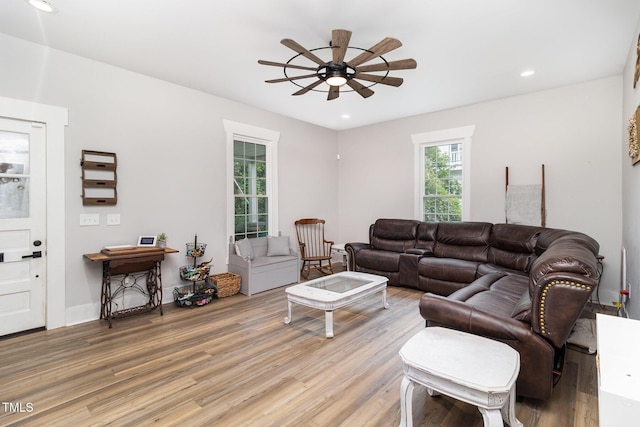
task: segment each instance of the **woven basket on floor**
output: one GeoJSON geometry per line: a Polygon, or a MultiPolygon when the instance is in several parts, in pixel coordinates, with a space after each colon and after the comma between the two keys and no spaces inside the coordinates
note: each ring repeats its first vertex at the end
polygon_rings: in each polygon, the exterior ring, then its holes
{"type": "Polygon", "coordinates": [[[219,298],[231,296],[236,294],[239,292],[241,283],[241,276],[237,274],[233,273],[223,273],[219,274],[209,275],[211,283],[215,283],[218,289],[218,296],[219,298]]]}

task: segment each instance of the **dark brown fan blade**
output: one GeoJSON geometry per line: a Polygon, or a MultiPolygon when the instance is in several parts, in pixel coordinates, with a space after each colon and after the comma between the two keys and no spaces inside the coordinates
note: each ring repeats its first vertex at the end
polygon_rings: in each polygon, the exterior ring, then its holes
{"type": "Polygon", "coordinates": [[[395,77],[374,75],[370,74],[365,74],[357,72],[354,77],[354,78],[373,82],[393,86],[398,87],[403,83],[403,79],[395,77]]]}
{"type": "Polygon", "coordinates": [[[352,79],[351,79],[347,81],[347,85],[348,85],[364,98],[368,98],[370,96],[374,94],[374,91],[365,86],[358,82],[352,79]]]}
{"type": "Polygon", "coordinates": [[[296,42],[291,39],[281,39],[281,44],[293,50],[311,60],[319,65],[324,65],[326,61],[324,61],[296,42]]]}
{"type": "Polygon", "coordinates": [[[331,100],[335,99],[339,97],[339,86],[330,86],[330,89],[327,98],[328,101],[331,100]]]}
{"type": "Polygon", "coordinates": [[[416,69],[417,65],[416,61],[413,59],[403,59],[405,60],[390,61],[392,62],[367,65],[359,67],[356,71],[361,72],[384,71],[391,70],[416,69]]]}
{"type": "Polygon", "coordinates": [[[272,66],[283,67],[313,71],[318,70],[315,67],[301,66],[293,64],[280,63],[276,62],[262,60],[258,60],[259,64],[272,66]]]}
{"type": "Polygon", "coordinates": [[[308,74],[310,75],[305,75],[290,77],[275,79],[270,80],[266,80],[265,82],[270,83],[276,83],[290,81],[296,80],[309,78],[313,77],[317,77],[317,74],[308,74]]]}
{"type": "Polygon", "coordinates": [[[348,46],[352,33],[351,31],[341,29],[337,29],[332,31],[332,47],[333,63],[339,65],[343,63],[344,59],[348,46]]]}
{"type": "Polygon", "coordinates": [[[400,47],[403,44],[398,40],[393,38],[387,37],[366,51],[357,56],[348,62],[349,66],[355,67],[369,60],[382,55],[400,47]]]}
{"type": "Polygon", "coordinates": [[[293,95],[301,95],[306,93],[314,88],[320,84],[324,82],[324,80],[320,80],[320,79],[315,82],[311,84],[292,94],[293,95]]]}

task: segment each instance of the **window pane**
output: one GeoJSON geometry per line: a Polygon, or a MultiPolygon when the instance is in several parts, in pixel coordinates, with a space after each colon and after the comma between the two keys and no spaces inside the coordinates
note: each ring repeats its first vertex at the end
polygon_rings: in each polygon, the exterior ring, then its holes
{"type": "Polygon", "coordinates": [[[29,204],[29,179],[26,175],[30,173],[29,154],[29,135],[24,133],[0,131],[0,219],[19,218],[28,218],[30,209],[29,204]]]}
{"type": "Polygon", "coordinates": [[[246,171],[245,164],[242,158],[236,158],[234,161],[234,176],[237,177],[242,177],[246,176],[246,171]]]}
{"type": "Polygon", "coordinates": [[[256,182],[256,189],[255,194],[265,196],[267,191],[266,187],[267,187],[266,183],[266,179],[258,179],[256,182]]]}
{"type": "Polygon", "coordinates": [[[266,163],[264,162],[256,162],[256,174],[257,178],[265,178],[266,180],[266,163]]]}
{"type": "Polygon", "coordinates": [[[257,237],[261,235],[268,235],[268,186],[266,155],[267,147],[263,144],[234,140],[234,192],[236,196],[235,205],[235,239],[247,237],[257,237]]]}
{"type": "Polygon", "coordinates": [[[235,214],[238,215],[243,215],[247,213],[247,202],[246,198],[242,197],[236,197],[235,200],[235,214]]]}
{"type": "Polygon", "coordinates": [[[266,146],[264,145],[258,144],[260,145],[256,145],[256,160],[266,162],[266,146]]]}
{"type": "Polygon", "coordinates": [[[246,216],[244,215],[236,215],[235,218],[235,224],[234,228],[236,235],[245,233],[246,231],[245,225],[246,223],[246,216]]]}
{"type": "Polygon", "coordinates": [[[424,147],[424,198],[423,202],[424,212],[424,220],[429,221],[460,221],[462,217],[462,143],[424,147]]]}

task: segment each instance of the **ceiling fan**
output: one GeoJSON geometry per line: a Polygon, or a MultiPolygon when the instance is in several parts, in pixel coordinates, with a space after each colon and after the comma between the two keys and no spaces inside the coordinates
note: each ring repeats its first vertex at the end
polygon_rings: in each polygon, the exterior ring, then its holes
{"type": "Polygon", "coordinates": [[[343,29],[334,29],[332,33],[332,38],[329,46],[312,49],[307,49],[291,39],[282,39],[280,43],[298,53],[285,63],[261,60],[257,62],[263,65],[282,67],[285,77],[265,81],[269,83],[290,82],[302,88],[291,95],[301,95],[311,91],[319,91],[328,92],[327,100],[332,100],[338,98],[341,90],[346,85],[359,94],[365,99],[375,93],[369,88],[376,84],[382,84],[397,87],[403,83],[403,79],[389,76],[389,71],[396,70],[415,69],[418,63],[413,59],[407,59],[392,61],[387,61],[382,55],[398,48],[403,45],[399,40],[387,37],[368,49],[353,47],[348,45],[353,32],[343,29]],[[317,66],[299,65],[293,62],[301,56],[317,64],[317,66]],[[330,48],[331,58],[327,61],[318,56],[314,52],[330,48]],[[360,51],[356,56],[345,62],[345,58],[349,49],[360,51]],[[314,73],[299,75],[289,75],[290,70],[306,70],[314,73]],[[299,84],[298,80],[317,79],[308,85],[299,84]],[[366,65],[362,64],[377,58],[381,58],[382,62],[366,65]],[[315,89],[323,83],[329,85],[328,90],[315,89]],[[381,74],[369,74],[373,72],[381,72],[381,74]],[[369,82],[364,84],[357,80],[369,82]]]}

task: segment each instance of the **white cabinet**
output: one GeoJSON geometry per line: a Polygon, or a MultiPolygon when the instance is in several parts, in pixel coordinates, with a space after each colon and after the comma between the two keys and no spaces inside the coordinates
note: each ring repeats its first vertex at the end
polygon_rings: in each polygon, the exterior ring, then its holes
{"type": "Polygon", "coordinates": [[[596,318],[597,326],[599,423],[600,427],[616,427],[630,425],[631,420],[637,422],[640,411],[640,321],[602,314],[597,314],[596,318]]]}

